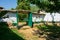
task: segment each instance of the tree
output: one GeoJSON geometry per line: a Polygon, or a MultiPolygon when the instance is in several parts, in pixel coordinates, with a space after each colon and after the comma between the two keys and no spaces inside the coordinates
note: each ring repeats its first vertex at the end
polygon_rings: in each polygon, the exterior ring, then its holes
{"type": "Polygon", "coordinates": [[[17,5],[16,9],[19,9],[30,10],[33,12],[39,10],[39,7],[33,4],[31,4],[29,0],[17,0],[17,5]]]}
{"type": "Polygon", "coordinates": [[[37,12],[40,8],[37,6],[33,4],[31,4],[30,8],[31,6],[30,10],[31,8],[31,12],[37,12]]]}
{"type": "Polygon", "coordinates": [[[11,8],[11,10],[16,10],[13,8],[11,8]]]}
{"type": "Polygon", "coordinates": [[[35,4],[41,9],[46,11],[49,12],[59,12],[60,11],[59,7],[60,9],[60,0],[29,0],[30,3],[35,4]]]}
{"type": "MultiPolygon", "coordinates": [[[[30,10],[30,5],[29,1],[23,0],[17,0],[17,5],[16,9],[19,10],[19,9],[26,10],[30,10]]],[[[24,14],[22,13],[17,16],[19,16],[19,20],[22,21],[25,19],[23,18],[27,18],[27,14],[24,14]]]]}
{"type": "Polygon", "coordinates": [[[20,10],[18,9],[30,10],[30,3],[28,1],[24,0],[17,0],[17,5],[16,9],[17,9],[20,10]]]}

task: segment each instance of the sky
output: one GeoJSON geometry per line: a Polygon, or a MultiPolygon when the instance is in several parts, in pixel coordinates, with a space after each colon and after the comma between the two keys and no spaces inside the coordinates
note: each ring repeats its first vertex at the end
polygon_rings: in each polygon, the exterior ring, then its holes
{"type": "Polygon", "coordinates": [[[4,9],[8,9],[8,10],[12,8],[16,8],[17,4],[17,0],[0,0],[0,7],[4,7],[4,9]]]}

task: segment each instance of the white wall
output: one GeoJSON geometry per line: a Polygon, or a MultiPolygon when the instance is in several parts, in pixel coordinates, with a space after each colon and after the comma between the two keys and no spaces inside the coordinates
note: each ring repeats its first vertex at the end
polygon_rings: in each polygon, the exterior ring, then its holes
{"type": "Polygon", "coordinates": [[[45,18],[44,16],[44,21],[52,21],[52,15],[50,13],[46,13],[45,18]]]}
{"type": "Polygon", "coordinates": [[[39,22],[44,20],[44,15],[37,15],[33,14],[32,17],[32,21],[35,22],[39,22]]]}
{"type": "MultiPolygon", "coordinates": [[[[60,14],[59,13],[55,13],[49,14],[51,13],[47,13],[44,15],[37,15],[33,14],[32,17],[32,21],[35,22],[48,21],[52,21],[53,20],[52,15],[54,17],[54,21],[60,21],[60,14]]],[[[3,19],[4,22],[8,22],[17,23],[17,21],[16,14],[14,13],[9,13],[11,12],[7,13],[8,14],[4,15],[5,16],[9,15],[9,18],[7,18],[3,19]]]]}
{"type": "Polygon", "coordinates": [[[44,18],[44,21],[54,21],[52,20],[56,21],[60,21],[60,14],[58,13],[51,13],[53,14],[47,13],[44,18]],[[52,16],[53,16],[53,17],[52,18],[52,16]]]}
{"type": "Polygon", "coordinates": [[[9,16],[9,18],[7,18],[3,19],[4,22],[8,22],[17,23],[17,20],[16,13],[12,13],[10,12],[5,15],[4,16],[10,15],[9,16]]]}
{"type": "Polygon", "coordinates": [[[53,21],[53,19],[54,17],[54,21],[60,21],[60,14],[59,13],[55,13],[49,14],[51,13],[46,13],[44,17],[44,15],[34,15],[33,13],[32,21],[35,22],[46,21],[53,21]],[[53,16],[53,17],[52,17],[52,16],[53,16]]]}

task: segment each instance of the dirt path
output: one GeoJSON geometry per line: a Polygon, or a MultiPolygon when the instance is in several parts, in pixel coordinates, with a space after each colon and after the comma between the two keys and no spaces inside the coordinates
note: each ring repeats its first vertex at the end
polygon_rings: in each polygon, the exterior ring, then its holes
{"type": "Polygon", "coordinates": [[[28,40],[45,40],[45,38],[40,38],[36,35],[34,35],[34,30],[39,30],[36,28],[30,28],[29,26],[25,26],[23,27],[19,30],[18,31],[23,34],[25,39],[28,40]]]}

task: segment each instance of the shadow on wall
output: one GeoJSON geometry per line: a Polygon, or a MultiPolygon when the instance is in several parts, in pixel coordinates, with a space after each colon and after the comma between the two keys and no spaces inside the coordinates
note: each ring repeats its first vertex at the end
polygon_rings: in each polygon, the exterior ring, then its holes
{"type": "Polygon", "coordinates": [[[8,28],[8,25],[5,23],[0,23],[0,40],[25,40],[23,38],[18,35],[8,28]]]}

